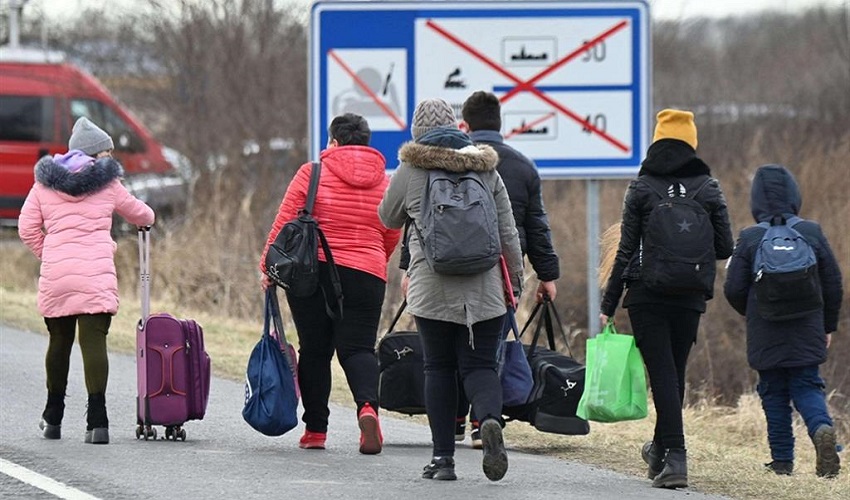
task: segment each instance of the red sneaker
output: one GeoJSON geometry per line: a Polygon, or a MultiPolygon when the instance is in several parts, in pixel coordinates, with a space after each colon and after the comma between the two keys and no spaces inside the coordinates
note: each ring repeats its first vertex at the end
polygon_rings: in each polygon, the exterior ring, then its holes
{"type": "Polygon", "coordinates": [[[361,431],[360,442],[360,453],[365,454],[379,454],[382,450],[382,443],[383,439],[377,414],[370,404],[366,403],[359,412],[358,419],[358,423],[361,431]]]}
{"type": "Polygon", "coordinates": [[[299,442],[299,447],[303,449],[325,449],[326,433],[313,432],[306,429],[299,442]]]}

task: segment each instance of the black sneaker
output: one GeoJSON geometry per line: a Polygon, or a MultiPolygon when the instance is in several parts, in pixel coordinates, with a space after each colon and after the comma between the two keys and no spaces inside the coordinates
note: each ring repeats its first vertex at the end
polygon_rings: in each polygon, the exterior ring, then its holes
{"type": "Polygon", "coordinates": [[[497,481],[503,478],[507,471],[508,467],[508,462],[507,455],[504,443],[501,424],[495,419],[488,419],[481,423],[480,430],[482,439],[483,451],[483,458],[482,467],[486,477],[492,481],[497,481]]]}
{"type": "Polygon", "coordinates": [[[455,439],[456,442],[460,442],[464,441],[466,432],[466,422],[465,418],[456,418],[455,439]]]}
{"type": "Polygon", "coordinates": [[[453,457],[441,457],[433,460],[423,468],[422,478],[438,480],[456,480],[457,478],[454,467],[455,465],[453,457]]]}
{"type": "Polygon", "coordinates": [[[840,468],[840,459],[837,452],[835,431],[833,427],[825,424],[817,428],[812,438],[816,453],[816,475],[820,477],[830,478],[834,478],[838,476],[840,468]]]}
{"type": "Polygon", "coordinates": [[[777,475],[792,475],[793,469],[793,462],[787,461],[775,461],[765,464],[765,468],[773,472],[777,475]]]}

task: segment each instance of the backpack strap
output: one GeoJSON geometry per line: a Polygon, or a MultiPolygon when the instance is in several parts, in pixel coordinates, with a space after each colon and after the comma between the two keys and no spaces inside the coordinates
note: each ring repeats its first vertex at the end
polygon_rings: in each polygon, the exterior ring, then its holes
{"type": "MultiPolygon", "coordinates": [[[[333,288],[333,298],[336,303],[336,310],[333,309],[326,290],[321,287],[325,300],[325,306],[327,314],[334,320],[342,319],[343,313],[343,296],[341,282],[329,245],[323,232],[320,227],[316,223],[316,231],[325,256],[328,264],[331,284],[333,288]]],[[[321,171],[321,161],[313,161],[311,164],[311,174],[307,197],[304,208],[301,211],[311,216],[317,194],[321,171]]]]}
{"type": "Polygon", "coordinates": [[[709,176],[696,190],[692,191],[692,194],[688,195],[687,197],[691,199],[695,199],[695,198],[713,179],[713,178],[709,176]]]}
{"type": "Polygon", "coordinates": [[[342,319],[343,315],[343,295],[340,277],[326,238],[322,230],[316,224],[316,229],[319,239],[321,245],[327,261],[331,284],[333,288],[333,298],[336,303],[336,311],[331,306],[331,301],[324,287],[320,287],[325,298],[325,306],[327,314],[334,320],[342,319]]]}
{"type": "Polygon", "coordinates": [[[769,221],[760,222],[756,224],[758,227],[762,227],[766,229],[772,226],[779,225],[786,225],[792,228],[796,225],[806,220],[795,215],[788,217],[782,214],[774,214],[769,221]]]}
{"type": "MultiPolygon", "coordinates": [[[[655,181],[650,181],[651,175],[645,175],[638,178],[645,183],[644,184],[650,188],[650,190],[663,200],[669,198],[666,194],[662,192],[663,190],[659,190],[657,185],[654,185],[655,181]]],[[[661,179],[666,182],[666,179],[661,179]]]]}
{"type": "Polygon", "coordinates": [[[305,205],[302,210],[308,214],[312,214],[313,209],[318,188],[319,181],[321,173],[321,162],[311,162],[311,173],[309,186],[305,205]]]}

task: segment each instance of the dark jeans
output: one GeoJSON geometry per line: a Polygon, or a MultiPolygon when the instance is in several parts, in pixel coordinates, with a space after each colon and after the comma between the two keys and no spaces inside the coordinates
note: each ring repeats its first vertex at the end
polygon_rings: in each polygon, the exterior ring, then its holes
{"type": "Polygon", "coordinates": [[[75,337],[77,323],[79,326],[79,341],[83,362],[85,381],[88,394],[105,394],[109,372],[106,337],[111,323],[112,316],[107,313],[100,314],[85,314],[53,318],[44,318],[49,334],[49,342],[45,360],[48,393],[65,395],[66,391],[70,364],[70,358],[75,337]]]}
{"type": "Polygon", "coordinates": [[[695,342],[701,314],[695,310],[656,304],[637,304],[629,307],[628,310],[637,346],[641,353],[648,372],[657,418],[653,440],[661,449],[685,448],[682,412],[685,390],[685,376],[688,356],[695,342]]]}
{"type": "Polygon", "coordinates": [[[772,459],[776,461],[794,462],[794,437],[792,429],[792,403],[804,420],[811,438],[819,426],[826,424],[832,426],[833,422],[828,412],[824,390],[825,384],[819,373],[819,366],[813,365],[802,367],[773,369],[769,370],[759,370],[759,381],[757,389],[767,421],[768,438],[772,459]]]}
{"type": "Polygon", "coordinates": [[[474,350],[470,345],[469,331],[467,325],[415,317],[416,324],[422,340],[425,360],[425,402],[433,443],[433,457],[449,457],[455,455],[454,428],[458,399],[457,375],[461,378],[465,392],[480,419],[495,418],[501,423],[502,397],[501,383],[496,372],[496,352],[504,319],[504,315],[473,324],[474,350]]]}
{"type": "MultiPolygon", "coordinates": [[[[377,359],[374,352],[386,285],[385,281],[373,275],[354,269],[337,265],[344,295],[343,318],[333,321],[326,312],[325,301],[321,289],[309,297],[294,297],[287,293],[287,299],[297,331],[299,342],[298,375],[304,413],[302,418],[308,431],[327,433],[329,411],[328,404],[331,388],[331,361],[335,351],[344,372],[358,411],[367,403],[378,412],[377,390],[378,374],[377,359]]],[[[322,285],[331,290],[326,272],[321,272],[322,285]]],[[[322,263],[322,267],[326,270],[326,264],[322,263]]]]}
{"type": "MultiPolygon", "coordinates": [[[[478,421],[476,416],[475,409],[470,407],[470,403],[463,388],[463,383],[460,377],[457,377],[458,391],[458,402],[456,414],[456,418],[458,421],[465,420],[468,414],[471,423],[477,423],[478,421]]],[[[510,335],[511,323],[507,319],[506,315],[502,330],[503,337],[510,335]]]]}

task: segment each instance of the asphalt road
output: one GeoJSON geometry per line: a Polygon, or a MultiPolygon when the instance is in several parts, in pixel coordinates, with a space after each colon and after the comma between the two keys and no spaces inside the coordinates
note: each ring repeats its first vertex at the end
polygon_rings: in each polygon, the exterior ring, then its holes
{"type": "Polygon", "coordinates": [[[83,444],[86,396],[79,350],[75,344],[61,441],[44,440],[36,426],[46,398],[44,364],[47,336],[17,330],[0,325],[0,498],[41,499],[63,498],[74,499],[264,499],[268,497],[294,499],[393,499],[426,498],[507,500],[512,499],[667,499],[687,497],[696,500],[723,498],[691,492],[651,489],[649,481],[567,461],[509,451],[509,472],[501,482],[489,482],[481,472],[481,452],[460,444],[456,456],[458,481],[444,482],[420,479],[421,468],[430,460],[430,435],[426,426],[381,413],[386,446],[379,456],[365,456],[358,453],[359,434],[353,409],[332,406],[327,451],[303,450],[296,447],[303,425],[279,438],[264,437],[249,427],[240,416],[245,392],[241,383],[214,378],[206,419],[186,423],[187,442],[145,441],[135,439],[135,366],[133,357],[110,353],[110,375],[107,402],[110,419],[110,445],[100,446],[83,444]]]}

